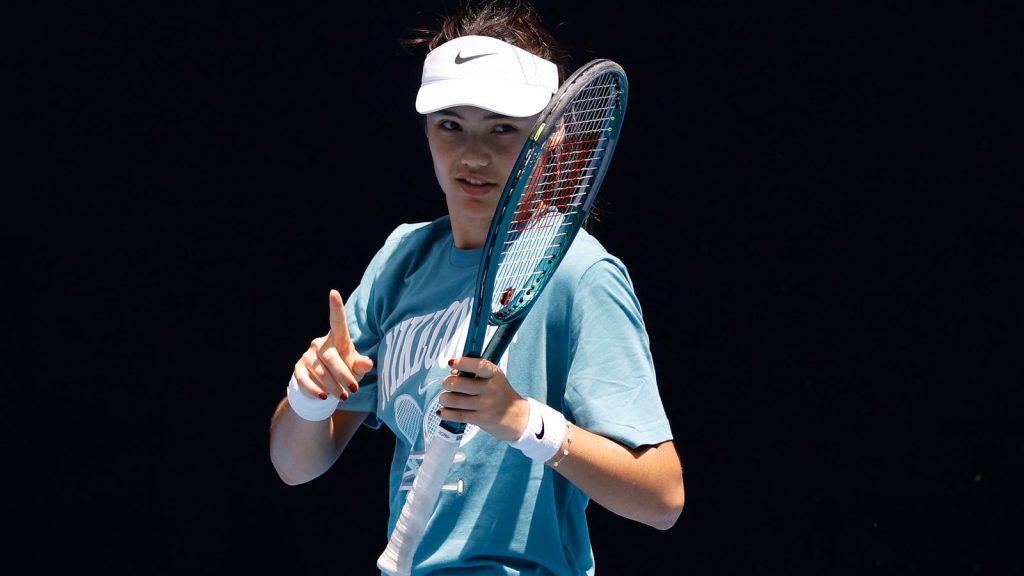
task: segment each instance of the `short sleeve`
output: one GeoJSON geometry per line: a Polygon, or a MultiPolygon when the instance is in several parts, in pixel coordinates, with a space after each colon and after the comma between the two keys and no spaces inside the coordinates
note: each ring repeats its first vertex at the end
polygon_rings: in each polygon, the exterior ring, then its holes
{"type": "Polygon", "coordinates": [[[396,248],[406,236],[425,224],[402,224],[391,233],[381,248],[374,256],[364,272],[359,284],[351,293],[345,304],[346,317],[351,338],[357,351],[373,359],[374,367],[361,379],[359,390],[339,405],[339,410],[369,412],[364,424],[372,428],[380,428],[381,420],[377,417],[378,397],[378,367],[377,356],[382,336],[375,308],[375,287],[384,267],[396,248]]]}
{"type": "Polygon", "coordinates": [[[672,433],[660,395],[653,361],[639,303],[624,265],[615,258],[606,258],[596,262],[581,275],[572,300],[570,342],[574,346],[565,395],[566,405],[576,423],[586,429],[616,440],[632,448],[672,440],[672,433]]]}

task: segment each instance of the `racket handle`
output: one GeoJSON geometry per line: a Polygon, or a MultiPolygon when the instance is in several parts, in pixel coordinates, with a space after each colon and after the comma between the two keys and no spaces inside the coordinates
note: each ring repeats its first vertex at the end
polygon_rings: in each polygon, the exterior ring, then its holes
{"type": "Polygon", "coordinates": [[[455,456],[463,434],[453,434],[439,427],[435,433],[425,453],[420,467],[386,548],[377,560],[377,567],[389,576],[410,576],[412,561],[440,495],[444,482],[455,456]]]}

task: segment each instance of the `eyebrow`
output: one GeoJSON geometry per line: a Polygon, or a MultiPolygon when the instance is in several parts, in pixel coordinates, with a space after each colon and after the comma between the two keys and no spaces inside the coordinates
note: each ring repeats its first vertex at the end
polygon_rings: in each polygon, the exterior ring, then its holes
{"type": "MultiPolygon", "coordinates": [[[[442,109],[435,112],[437,114],[446,115],[450,115],[460,119],[466,119],[454,110],[455,109],[447,108],[446,109],[442,109]]],[[[492,112],[484,117],[485,120],[502,119],[515,119],[509,116],[492,112]]]]}

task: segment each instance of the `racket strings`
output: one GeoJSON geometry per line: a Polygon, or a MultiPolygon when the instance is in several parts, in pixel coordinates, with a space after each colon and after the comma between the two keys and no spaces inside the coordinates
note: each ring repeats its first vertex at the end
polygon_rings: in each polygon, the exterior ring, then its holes
{"type": "Polygon", "coordinates": [[[508,233],[503,243],[495,281],[491,307],[492,313],[499,319],[530,299],[534,290],[567,246],[563,246],[569,233],[578,223],[592,180],[609,145],[608,126],[618,108],[619,83],[610,77],[608,82],[583,91],[570,103],[547,139],[515,209],[508,233]]]}
{"type": "Polygon", "coordinates": [[[589,188],[590,178],[600,164],[594,160],[603,156],[608,144],[607,133],[610,121],[618,111],[619,83],[613,75],[607,75],[579,94],[566,109],[545,145],[546,149],[541,157],[539,168],[529,180],[520,206],[526,205],[528,210],[535,209],[538,204],[553,205],[563,210],[572,202],[567,200],[585,194],[589,188]]]}

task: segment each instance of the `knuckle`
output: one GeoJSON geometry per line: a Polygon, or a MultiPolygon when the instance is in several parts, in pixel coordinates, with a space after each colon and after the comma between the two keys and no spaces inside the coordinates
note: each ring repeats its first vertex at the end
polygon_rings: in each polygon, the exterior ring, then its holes
{"type": "Polygon", "coordinates": [[[493,377],[494,371],[494,365],[490,361],[486,360],[481,360],[478,366],[477,371],[477,376],[487,378],[493,377]]]}
{"type": "Polygon", "coordinates": [[[318,353],[318,357],[323,358],[337,357],[337,350],[332,346],[328,345],[324,345],[319,348],[318,353]]]}
{"type": "Polygon", "coordinates": [[[308,378],[313,371],[312,369],[313,363],[308,360],[307,358],[303,357],[295,364],[293,372],[297,378],[308,378]]]}

